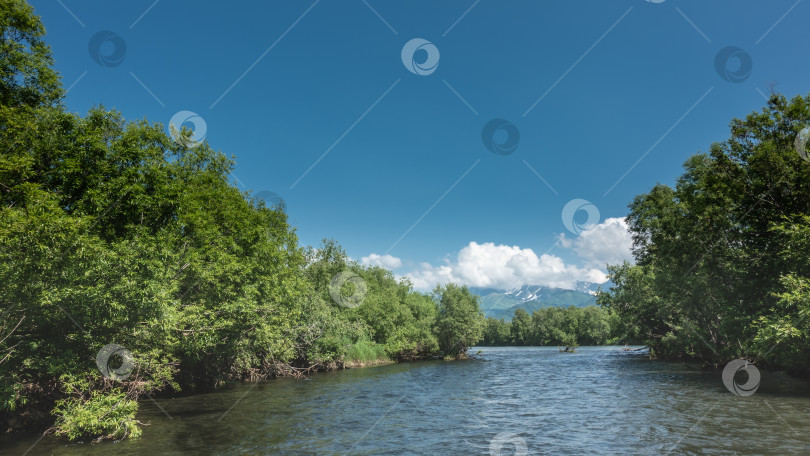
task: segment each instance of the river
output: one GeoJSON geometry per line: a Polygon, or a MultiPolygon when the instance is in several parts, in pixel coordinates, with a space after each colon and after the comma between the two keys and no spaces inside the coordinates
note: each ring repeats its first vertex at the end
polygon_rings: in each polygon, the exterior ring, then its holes
{"type": "Polygon", "coordinates": [[[338,454],[492,455],[531,454],[565,455],[616,454],[810,454],[810,384],[779,373],[762,372],[762,383],[754,395],[736,396],[725,387],[718,371],[705,371],[679,363],[648,360],[643,353],[625,352],[618,347],[580,347],[576,353],[561,353],[550,347],[481,348],[476,361],[451,362],[431,361],[388,365],[318,374],[304,380],[280,379],[258,384],[241,384],[206,393],[142,402],[138,419],[149,423],[140,439],[91,445],[86,443],[69,444],[51,437],[17,434],[0,438],[2,454],[51,455],[277,455],[338,454]]]}

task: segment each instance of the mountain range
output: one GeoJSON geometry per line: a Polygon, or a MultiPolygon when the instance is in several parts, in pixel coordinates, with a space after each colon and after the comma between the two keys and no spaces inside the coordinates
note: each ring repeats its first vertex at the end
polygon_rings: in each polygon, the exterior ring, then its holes
{"type": "Polygon", "coordinates": [[[567,307],[571,306],[582,307],[596,305],[596,295],[599,289],[606,290],[613,284],[609,282],[601,284],[589,282],[577,281],[572,289],[557,288],[535,285],[526,285],[512,289],[506,290],[491,288],[480,288],[474,287],[470,288],[471,292],[481,297],[481,307],[484,311],[485,316],[510,321],[516,309],[521,308],[531,313],[538,309],[552,306],[567,307]]]}

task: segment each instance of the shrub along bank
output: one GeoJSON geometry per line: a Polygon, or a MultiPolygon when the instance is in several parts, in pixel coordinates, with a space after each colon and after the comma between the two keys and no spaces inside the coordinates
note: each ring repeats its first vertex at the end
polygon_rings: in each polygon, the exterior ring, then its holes
{"type": "Polygon", "coordinates": [[[408,360],[434,356],[459,357],[482,336],[483,322],[477,299],[466,288],[449,285],[426,294],[415,291],[410,283],[379,267],[362,267],[350,261],[337,243],[327,240],[319,248],[301,247],[282,207],[271,206],[239,190],[229,180],[235,161],[205,144],[196,144],[185,129],[174,140],[159,123],[125,121],[119,113],[99,106],[83,116],[65,111],[59,74],[55,73],[41,22],[26,2],[14,0],[0,3],[0,53],[0,247],[0,421],[12,428],[45,428],[70,438],[138,436],[137,402],[142,396],[214,387],[230,381],[255,380],[386,360],[408,360]]]}

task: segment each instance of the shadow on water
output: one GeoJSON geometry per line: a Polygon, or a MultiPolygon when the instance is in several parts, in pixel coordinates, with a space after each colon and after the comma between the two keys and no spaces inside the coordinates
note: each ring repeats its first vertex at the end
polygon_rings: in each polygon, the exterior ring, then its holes
{"type": "Polygon", "coordinates": [[[486,454],[501,447],[505,455],[524,446],[529,454],[581,455],[590,454],[704,454],[798,454],[810,446],[810,386],[780,373],[763,373],[759,390],[750,397],[735,396],[724,387],[719,372],[674,363],[648,360],[643,353],[624,352],[618,347],[579,347],[575,353],[559,353],[557,347],[483,347],[480,360],[456,362],[422,361],[318,374],[306,380],[280,379],[262,383],[232,385],[216,391],[157,400],[160,407],[148,399],[142,401],[138,419],[149,423],[140,439],[91,445],[86,443],[68,444],[55,438],[21,434],[3,436],[0,441],[3,454],[23,454],[35,443],[28,455],[255,454],[486,454]]]}

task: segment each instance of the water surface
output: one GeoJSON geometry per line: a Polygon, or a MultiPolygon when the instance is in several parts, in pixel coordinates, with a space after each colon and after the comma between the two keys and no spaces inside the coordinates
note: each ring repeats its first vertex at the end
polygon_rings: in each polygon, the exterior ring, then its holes
{"type": "Polygon", "coordinates": [[[702,371],[682,364],[647,360],[644,354],[621,351],[620,347],[580,347],[576,353],[559,353],[555,347],[482,348],[479,360],[462,362],[433,361],[390,365],[314,375],[308,380],[281,379],[258,384],[235,385],[215,392],[141,403],[140,421],[149,422],[140,439],[117,442],[68,444],[55,438],[20,434],[0,438],[1,453],[39,455],[203,455],[412,454],[419,455],[472,454],[519,454],[576,455],[617,454],[810,454],[810,385],[782,374],[762,372],[762,384],[754,396],[735,396],[724,387],[719,372],[702,371]]]}

